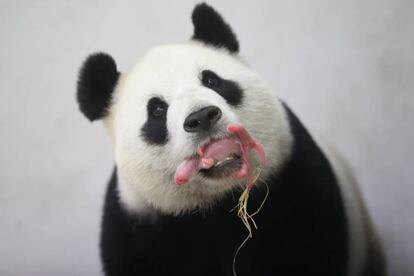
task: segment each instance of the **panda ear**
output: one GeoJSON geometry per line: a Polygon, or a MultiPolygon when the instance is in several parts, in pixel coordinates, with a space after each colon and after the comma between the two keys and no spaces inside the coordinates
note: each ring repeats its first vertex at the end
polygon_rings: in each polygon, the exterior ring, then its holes
{"type": "Polygon", "coordinates": [[[113,92],[119,77],[119,73],[117,70],[116,64],[112,57],[104,53],[96,53],[87,57],[80,70],[77,86],[77,98],[81,112],[90,120],[93,121],[101,118],[105,116],[109,107],[112,95],[113,92]]]}
{"type": "Polygon", "coordinates": [[[194,27],[194,33],[192,38],[203,42],[209,45],[217,47],[223,47],[227,48],[231,52],[236,54],[239,50],[239,44],[237,39],[231,28],[213,8],[204,3],[201,3],[196,6],[193,11],[192,16],[192,20],[194,27]]]}

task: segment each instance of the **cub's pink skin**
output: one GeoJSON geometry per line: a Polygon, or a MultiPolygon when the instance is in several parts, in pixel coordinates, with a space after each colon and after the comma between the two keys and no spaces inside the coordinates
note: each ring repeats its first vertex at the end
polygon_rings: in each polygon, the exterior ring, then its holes
{"type": "Polygon", "coordinates": [[[254,180],[249,165],[251,150],[255,150],[259,157],[261,166],[266,166],[266,157],[265,152],[261,144],[257,143],[250,135],[244,127],[238,124],[229,124],[227,127],[228,132],[232,133],[238,136],[241,143],[242,158],[243,160],[241,168],[232,175],[237,179],[241,179],[247,176],[248,177],[246,186],[250,189],[253,184],[254,180]]]}
{"type": "Polygon", "coordinates": [[[255,150],[258,155],[262,166],[266,166],[266,157],[262,146],[253,139],[244,127],[238,124],[229,124],[227,127],[227,131],[232,134],[231,136],[202,145],[197,148],[197,155],[191,157],[182,162],[178,167],[175,174],[175,182],[179,185],[186,183],[201,169],[208,169],[214,166],[218,162],[234,154],[241,156],[242,160],[242,165],[240,169],[233,174],[234,178],[241,179],[248,176],[248,186],[253,184],[252,173],[249,167],[250,156],[251,150],[255,150]]]}
{"type": "Polygon", "coordinates": [[[251,149],[254,149],[257,153],[259,157],[261,165],[266,167],[266,155],[264,150],[261,144],[257,143],[250,135],[244,127],[243,127],[239,124],[230,124],[227,126],[227,130],[231,133],[233,133],[237,135],[242,143],[243,148],[248,151],[250,152],[251,149]]]}

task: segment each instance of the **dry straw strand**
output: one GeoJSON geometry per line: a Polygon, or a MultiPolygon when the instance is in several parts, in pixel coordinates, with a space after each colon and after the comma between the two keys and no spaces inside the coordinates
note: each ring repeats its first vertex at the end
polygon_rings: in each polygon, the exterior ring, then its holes
{"type": "Polygon", "coordinates": [[[265,196],[257,210],[250,214],[249,215],[248,208],[248,201],[250,193],[254,183],[258,180],[261,172],[261,167],[256,167],[252,174],[253,176],[253,181],[248,181],[248,182],[243,192],[239,198],[238,204],[232,210],[238,208],[238,215],[247,229],[249,233],[239,246],[236,251],[233,260],[233,272],[234,276],[237,276],[236,267],[236,260],[239,253],[242,248],[246,243],[249,239],[253,237],[252,232],[252,224],[255,229],[258,229],[253,217],[259,213],[266,201],[268,197],[269,193],[269,188],[266,182],[262,182],[266,185],[266,192],[265,196]]]}

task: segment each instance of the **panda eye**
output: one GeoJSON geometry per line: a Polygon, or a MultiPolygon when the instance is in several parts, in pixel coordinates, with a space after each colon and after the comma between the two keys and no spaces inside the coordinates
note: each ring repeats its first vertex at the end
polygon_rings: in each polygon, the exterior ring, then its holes
{"type": "Polygon", "coordinates": [[[158,104],[154,106],[152,110],[152,115],[155,117],[160,117],[164,115],[165,114],[165,110],[166,110],[164,106],[162,104],[158,104]]]}
{"type": "Polygon", "coordinates": [[[224,79],[219,76],[214,72],[210,70],[203,70],[199,76],[200,81],[203,86],[208,88],[214,91],[222,97],[231,105],[236,106],[240,104],[242,100],[243,96],[243,92],[240,86],[235,81],[228,79],[224,79]]]}
{"type": "Polygon", "coordinates": [[[213,72],[208,70],[206,70],[202,72],[202,78],[201,80],[203,85],[211,89],[212,89],[216,88],[220,86],[221,82],[220,78],[213,72]]]}
{"type": "Polygon", "coordinates": [[[158,117],[162,116],[165,112],[165,108],[163,106],[159,105],[158,105],[156,106],[155,106],[152,112],[152,113],[154,117],[158,117]]]}
{"type": "Polygon", "coordinates": [[[206,80],[206,86],[213,88],[217,86],[218,86],[218,82],[217,78],[212,77],[208,77],[206,80]]]}
{"type": "Polygon", "coordinates": [[[166,114],[167,108],[167,104],[159,98],[153,98],[149,101],[148,108],[148,109],[150,116],[154,118],[158,118],[162,117],[166,114]]]}

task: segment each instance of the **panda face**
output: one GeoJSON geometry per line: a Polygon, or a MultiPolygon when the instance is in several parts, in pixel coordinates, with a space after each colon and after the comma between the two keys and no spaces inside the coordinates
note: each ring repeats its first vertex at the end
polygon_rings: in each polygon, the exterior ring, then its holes
{"type": "MultiPolygon", "coordinates": [[[[239,181],[230,176],[220,174],[216,177],[200,172],[184,185],[178,186],[174,181],[174,175],[178,167],[183,161],[196,153],[198,147],[211,141],[230,136],[225,127],[232,123],[238,123],[244,126],[264,147],[268,157],[268,168],[276,168],[285,157],[289,148],[289,136],[285,118],[280,103],[273,99],[263,79],[247,67],[238,57],[223,50],[208,47],[200,43],[193,42],[186,44],[159,46],[149,51],[132,70],[129,74],[124,74],[120,79],[107,120],[114,138],[116,162],[118,171],[120,196],[125,206],[134,211],[148,210],[148,206],[170,213],[179,213],[209,206],[233,189],[240,188],[239,181]],[[200,110],[211,107],[219,111],[220,115],[213,125],[205,131],[188,131],[185,123],[191,115],[200,110]]],[[[262,175],[269,173],[267,168],[262,175]]]]}
{"type": "Polygon", "coordinates": [[[194,158],[205,145],[224,145],[234,139],[226,128],[231,124],[241,124],[263,147],[267,156],[267,165],[260,174],[263,179],[276,172],[289,154],[292,140],[282,104],[272,97],[264,80],[250,69],[237,54],[239,47],[237,39],[230,27],[215,10],[205,4],[195,6],[192,16],[194,35],[189,43],[159,46],[151,49],[128,74],[118,72],[115,61],[109,55],[100,53],[88,57],[80,71],[77,96],[81,111],[89,120],[104,119],[114,143],[120,200],[127,209],[133,212],[143,214],[156,210],[172,214],[178,214],[207,208],[235,189],[242,189],[241,180],[233,177],[234,172],[240,168],[240,152],[235,151],[223,152],[216,146],[216,156],[221,155],[220,166],[199,169],[184,181],[176,173],[190,171],[194,158]]]}

